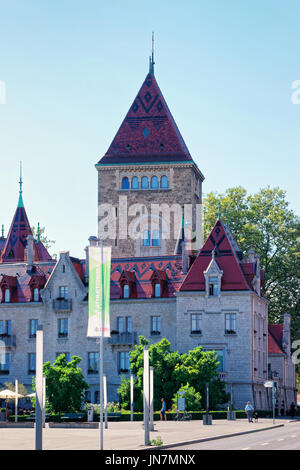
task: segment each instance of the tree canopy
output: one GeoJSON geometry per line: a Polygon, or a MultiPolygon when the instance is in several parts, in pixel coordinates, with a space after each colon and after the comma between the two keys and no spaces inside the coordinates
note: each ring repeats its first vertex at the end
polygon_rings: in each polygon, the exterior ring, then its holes
{"type": "Polygon", "coordinates": [[[43,373],[46,378],[46,394],[49,410],[56,413],[63,412],[78,412],[81,408],[84,397],[84,391],[90,387],[85,380],[81,368],[77,367],[81,360],[80,356],[73,356],[71,361],[67,362],[65,354],[60,354],[52,365],[49,361],[43,364],[43,373]]]}
{"type": "MultiPolygon", "coordinates": [[[[150,345],[148,340],[145,337],[139,336],[140,345],[136,345],[134,349],[130,353],[130,362],[131,372],[135,377],[134,399],[135,407],[135,411],[142,411],[143,407],[143,364],[144,360],[143,355],[144,345],[149,345],[149,364],[154,368],[154,409],[159,410],[161,406],[161,398],[164,397],[168,408],[172,406],[172,400],[179,389],[187,385],[195,390],[197,399],[203,409],[205,406],[205,383],[209,380],[211,385],[210,404],[211,406],[228,401],[228,397],[224,390],[226,385],[218,379],[217,369],[219,364],[216,353],[212,351],[203,351],[201,347],[197,347],[185,354],[181,354],[176,351],[172,351],[170,342],[164,338],[160,341],[150,345]]],[[[128,409],[130,405],[130,390],[129,381],[123,376],[118,390],[121,403],[123,407],[128,409]]]]}

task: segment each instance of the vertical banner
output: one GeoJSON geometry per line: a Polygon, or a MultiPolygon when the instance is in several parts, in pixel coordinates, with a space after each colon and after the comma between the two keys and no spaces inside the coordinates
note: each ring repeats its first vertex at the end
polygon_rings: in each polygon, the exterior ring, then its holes
{"type": "Polygon", "coordinates": [[[101,247],[97,246],[89,246],[89,284],[88,307],[89,316],[88,321],[88,326],[87,337],[110,337],[110,284],[111,262],[111,247],[102,247],[102,253],[103,259],[101,259],[101,247]]]}

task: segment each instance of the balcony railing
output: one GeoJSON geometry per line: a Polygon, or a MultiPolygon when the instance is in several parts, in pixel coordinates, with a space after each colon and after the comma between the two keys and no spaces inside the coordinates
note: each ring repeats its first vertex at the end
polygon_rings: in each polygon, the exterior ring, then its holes
{"type": "Polygon", "coordinates": [[[5,347],[16,347],[16,335],[10,335],[4,334],[6,335],[0,335],[0,345],[1,347],[1,342],[4,342],[5,347]]]}
{"type": "Polygon", "coordinates": [[[62,299],[56,298],[58,299],[53,299],[53,310],[57,312],[71,312],[72,310],[72,299],[62,299]]]}
{"type": "Polygon", "coordinates": [[[137,333],[135,332],[123,332],[125,333],[113,334],[110,336],[108,343],[112,345],[126,345],[137,344],[137,333]]]}

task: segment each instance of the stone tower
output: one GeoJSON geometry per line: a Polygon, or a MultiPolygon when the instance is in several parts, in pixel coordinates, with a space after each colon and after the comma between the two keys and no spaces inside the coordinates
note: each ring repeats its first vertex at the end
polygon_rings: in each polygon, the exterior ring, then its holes
{"type": "Polygon", "coordinates": [[[112,257],[117,258],[147,256],[157,256],[181,252],[179,241],[183,227],[195,232],[201,209],[203,175],[193,160],[174,120],[154,76],[154,61],[150,59],[149,72],[108,150],[96,165],[98,173],[98,236],[104,240],[104,245],[112,245],[112,257]]]}

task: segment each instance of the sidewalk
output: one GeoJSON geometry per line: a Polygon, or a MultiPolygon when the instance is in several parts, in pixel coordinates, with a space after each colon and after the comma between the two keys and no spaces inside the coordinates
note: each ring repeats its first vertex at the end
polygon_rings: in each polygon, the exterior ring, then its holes
{"type": "MultiPolygon", "coordinates": [[[[271,419],[260,419],[258,423],[248,423],[247,419],[233,421],[221,420],[215,420],[211,426],[204,426],[202,421],[196,421],[177,422],[173,421],[161,422],[155,422],[155,431],[150,433],[150,439],[156,439],[159,435],[163,442],[162,449],[175,444],[190,443],[197,441],[215,439],[219,437],[225,437],[234,434],[247,433],[251,431],[258,431],[280,425],[288,425],[289,419],[277,419],[274,426],[271,419]]],[[[99,429],[91,429],[51,428],[45,427],[43,434],[43,449],[48,450],[99,450],[99,429]]],[[[141,422],[108,422],[109,429],[104,429],[104,450],[136,450],[147,449],[144,445],[144,431],[141,422]]],[[[15,450],[19,449],[34,450],[35,429],[9,428],[0,428],[0,450],[15,450]]],[[[153,451],[156,447],[150,447],[153,451]]]]}

